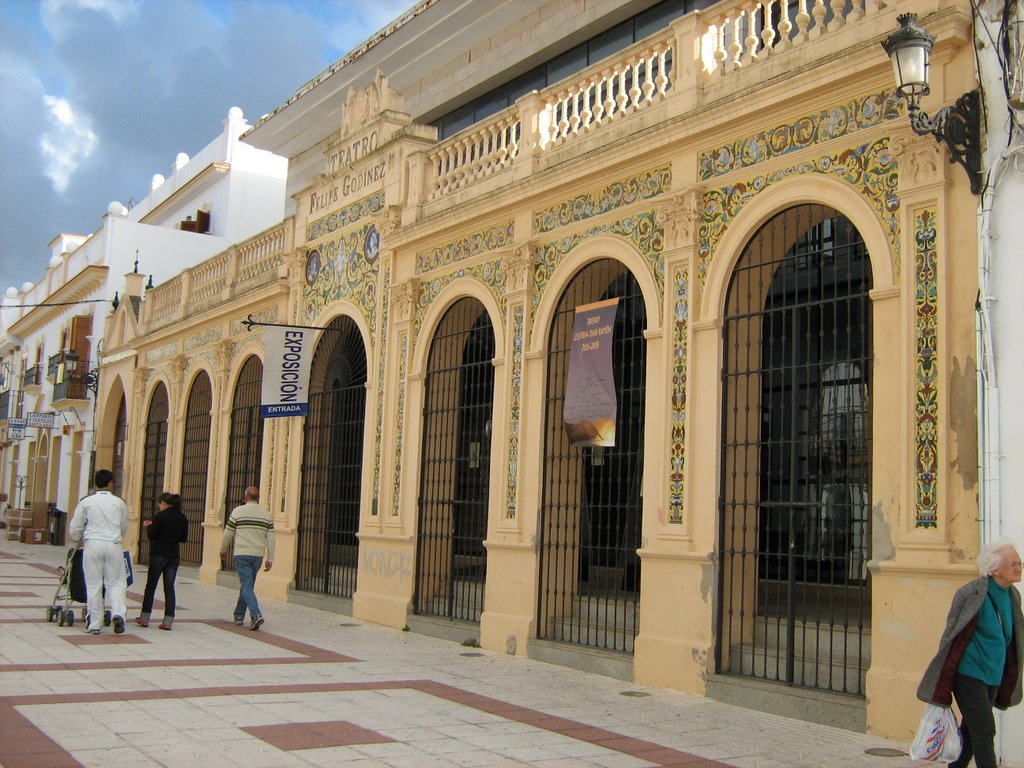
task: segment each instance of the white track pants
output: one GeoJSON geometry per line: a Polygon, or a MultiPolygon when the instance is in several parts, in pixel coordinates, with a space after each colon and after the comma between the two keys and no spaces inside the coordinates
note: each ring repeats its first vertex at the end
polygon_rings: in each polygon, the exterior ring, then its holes
{"type": "Polygon", "coordinates": [[[112,542],[95,540],[86,540],[84,544],[83,566],[86,583],[89,619],[87,629],[100,629],[103,625],[104,603],[104,587],[111,606],[111,615],[124,618],[126,614],[126,576],[122,549],[120,544],[112,542]]]}

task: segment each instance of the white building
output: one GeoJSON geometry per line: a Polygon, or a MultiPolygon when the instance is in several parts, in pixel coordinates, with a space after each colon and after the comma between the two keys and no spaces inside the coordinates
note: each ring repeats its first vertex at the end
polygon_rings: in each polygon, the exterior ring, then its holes
{"type": "Polygon", "coordinates": [[[237,106],[228,112],[221,134],[191,159],[182,152],[175,158],[169,178],[154,175],[147,196],[131,208],[112,201],[98,230],[87,236],[60,234],[50,244],[49,267],[37,283],[8,288],[0,306],[0,509],[35,507],[37,517],[49,502],[68,512],[87,491],[91,481],[90,457],[93,451],[95,375],[102,353],[102,326],[126,274],[139,273],[132,280],[157,284],[281,221],[284,212],[287,159],[242,143],[238,139],[250,127],[237,106]],[[19,428],[21,419],[48,426],[19,428]]]}

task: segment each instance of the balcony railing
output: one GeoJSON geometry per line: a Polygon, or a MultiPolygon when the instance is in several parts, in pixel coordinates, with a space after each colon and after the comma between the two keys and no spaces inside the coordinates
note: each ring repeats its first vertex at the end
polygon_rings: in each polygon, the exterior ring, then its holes
{"type": "Polygon", "coordinates": [[[84,400],[88,398],[88,389],[85,380],[76,376],[73,378],[68,377],[61,381],[54,383],[52,399],[54,403],[64,400],[73,399],[84,400]]]}
{"type": "Polygon", "coordinates": [[[179,275],[165,283],[148,291],[145,298],[144,322],[151,329],[162,326],[229,299],[250,288],[277,278],[279,268],[292,248],[292,223],[290,219],[193,267],[186,269],[179,275]]]}
{"type": "Polygon", "coordinates": [[[7,390],[0,393],[0,421],[5,421],[16,416],[15,409],[17,402],[17,390],[7,390]]]}
{"type": "Polygon", "coordinates": [[[37,364],[26,367],[23,376],[23,385],[25,388],[33,386],[37,386],[41,384],[43,380],[43,366],[40,364],[37,364]]]}

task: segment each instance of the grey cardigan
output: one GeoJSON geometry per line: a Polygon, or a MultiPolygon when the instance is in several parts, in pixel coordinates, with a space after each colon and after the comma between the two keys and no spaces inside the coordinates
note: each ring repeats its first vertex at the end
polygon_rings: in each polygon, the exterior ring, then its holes
{"type": "MultiPolygon", "coordinates": [[[[989,577],[983,576],[961,587],[954,595],[937,653],[927,668],[917,691],[917,699],[942,706],[950,706],[952,702],[952,686],[957,666],[978,621],[978,615],[986,597],[989,577]]],[[[1013,616],[1013,638],[1008,648],[1002,682],[999,686],[996,698],[996,707],[1003,710],[1022,701],[1022,680],[1020,666],[1024,656],[1024,617],[1021,606],[1021,594],[1011,585],[1009,591],[1013,616]]]]}

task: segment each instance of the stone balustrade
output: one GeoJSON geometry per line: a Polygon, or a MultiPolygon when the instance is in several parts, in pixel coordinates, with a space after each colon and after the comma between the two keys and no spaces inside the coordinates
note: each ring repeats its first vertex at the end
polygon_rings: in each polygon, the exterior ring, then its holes
{"type": "MultiPolygon", "coordinates": [[[[413,202],[429,203],[585,136],[655,105],[681,91],[691,94],[738,70],[824,38],[850,25],[865,25],[866,35],[878,24],[877,16],[887,5],[881,0],[739,0],[714,4],[709,10],[682,17],[661,33],[654,35],[558,84],[522,97],[515,105],[439,143],[437,147],[421,156],[423,188],[413,190],[413,202]]],[[[827,45],[819,48],[822,57],[834,53],[827,45]]]]}
{"type": "Polygon", "coordinates": [[[181,274],[159,286],[147,291],[144,304],[143,323],[149,331],[186,317],[222,301],[226,301],[244,291],[278,278],[280,268],[293,247],[293,222],[291,218],[193,267],[183,270],[181,274]]]}

